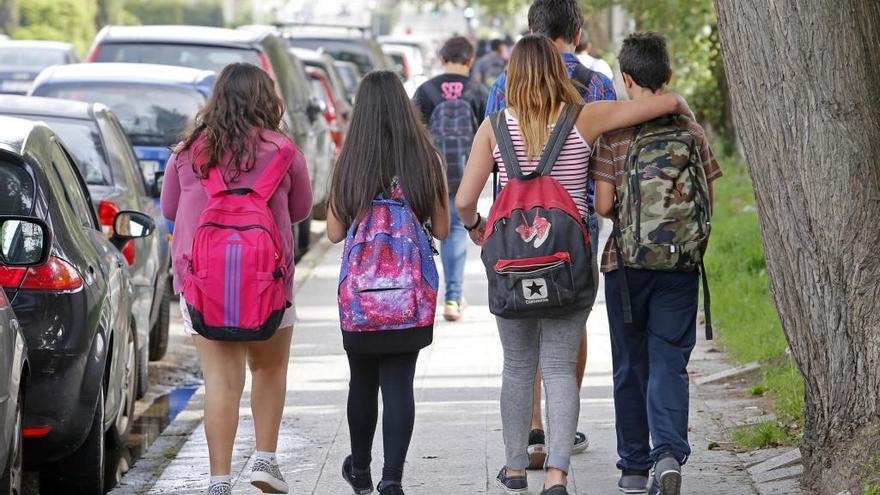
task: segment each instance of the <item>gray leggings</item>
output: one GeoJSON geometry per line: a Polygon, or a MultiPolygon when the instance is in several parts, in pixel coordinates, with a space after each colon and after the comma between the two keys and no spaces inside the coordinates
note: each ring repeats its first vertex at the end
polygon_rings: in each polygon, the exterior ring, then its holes
{"type": "Polygon", "coordinates": [[[540,364],[547,397],[547,431],[549,451],[546,466],[568,472],[580,407],[580,396],[576,381],[576,368],[579,344],[590,310],[583,310],[566,318],[510,319],[496,317],[504,353],[503,381],[501,395],[501,409],[507,468],[515,470],[527,469],[528,463],[527,446],[532,412],[533,388],[537,368],[540,364]]]}

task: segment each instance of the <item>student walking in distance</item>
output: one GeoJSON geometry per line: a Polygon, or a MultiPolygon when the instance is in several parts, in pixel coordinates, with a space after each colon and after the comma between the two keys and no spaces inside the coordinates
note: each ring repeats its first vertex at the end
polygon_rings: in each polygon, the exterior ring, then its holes
{"type": "Polygon", "coordinates": [[[593,57],[591,54],[592,47],[589,34],[586,30],[582,30],[580,41],[576,48],[577,59],[586,67],[591,70],[600,73],[612,81],[614,77],[613,72],[610,65],[604,59],[593,57]]]}
{"type": "Polygon", "coordinates": [[[507,62],[504,56],[505,45],[503,40],[499,39],[492,39],[489,44],[491,51],[478,58],[473,66],[473,76],[476,81],[483,84],[487,88],[491,87],[506,68],[507,62]]]}
{"type": "Polygon", "coordinates": [[[210,457],[210,495],[231,494],[231,459],[239,417],[239,405],[245,382],[246,366],[252,371],[251,403],[257,440],[250,482],[268,494],[289,492],[274,455],[285,401],[289,350],[296,313],[293,304],[294,247],[291,225],[308,217],[312,201],[310,183],[303,155],[281,131],[283,107],[270,76],[251,64],[231,64],[218,77],[212,95],[168,163],[161,197],[162,215],[176,222],[173,249],[174,290],[181,294],[180,305],[185,330],[195,340],[205,381],[205,426],[210,457]]]}
{"type": "MultiPolygon", "coordinates": [[[[413,100],[428,126],[435,144],[445,161],[451,203],[458,188],[471,148],[473,138],[485,112],[487,90],[468,76],[475,57],[473,45],[465,37],[455,37],[448,40],[439,51],[444,73],[427,81],[417,89],[413,100]]],[[[441,261],[443,265],[445,288],[444,318],[448,321],[460,321],[464,308],[462,292],[467,249],[467,233],[454,208],[451,212],[451,226],[449,237],[440,244],[441,261]]]]}
{"type": "Polygon", "coordinates": [[[342,475],[357,495],[370,494],[373,490],[370,468],[372,445],[378,418],[378,393],[381,388],[383,404],[384,469],[377,489],[381,495],[402,495],[403,469],[413,430],[415,411],[413,381],[419,351],[432,343],[438,281],[431,237],[446,239],[450,226],[448,195],[442,160],[397,75],[387,71],[370,72],[361,82],[346,143],[343,148],[332,179],[327,224],[327,236],[334,244],[345,240],[338,295],[343,341],[350,367],[351,376],[347,408],[352,450],[342,466],[342,475]]]}
{"type": "MultiPolygon", "coordinates": [[[[692,119],[679,115],[660,119],[605,134],[596,143],[591,172],[597,183],[596,207],[600,214],[615,221],[615,230],[604,249],[601,266],[606,276],[606,301],[611,333],[614,376],[614,391],[621,491],[632,494],[679,495],[682,467],[691,452],[688,441],[688,417],[689,403],[687,363],[696,340],[699,277],[702,270],[705,294],[707,335],[711,339],[711,319],[702,261],[710,233],[712,206],[712,183],[722,173],[708,145],[703,129],[692,119]],[[655,471],[649,482],[649,470],[655,471]]],[[[629,98],[637,103],[664,95],[672,74],[665,40],[656,33],[637,33],[624,40],[619,59],[629,98]]]]}
{"type": "MultiPolygon", "coordinates": [[[[606,100],[616,100],[616,96],[610,79],[599,73],[584,67],[573,53],[582,35],[583,15],[577,0],[536,0],[531,6],[528,12],[528,22],[530,31],[535,34],[546,36],[552,40],[565,65],[567,75],[573,80],[585,103],[606,100]]],[[[543,417],[541,407],[541,381],[539,373],[535,381],[532,421],[529,444],[530,468],[537,469],[542,467],[546,459],[545,433],[543,427],[543,417]]],[[[487,114],[503,110],[507,103],[507,88],[508,74],[503,74],[491,89],[487,107],[487,114]]],[[[589,179],[585,184],[588,213],[588,225],[591,238],[598,239],[599,233],[599,224],[593,208],[593,183],[589,179]]],[[[587,330],[585,325],[579,345],[577,375],[578,389],[582,384],[587,361],[587,330]]],[[[588,448],[589,440],[586,433],[577,431],[574,438],[573,453],[582,452],[588,448]]],[[[598,246],[593,243],[594,254],[598,253],[598,246]]],[[[539,94],[543,94],[547,89],[538,88],[539,94]]]]}
{"type": "Polygon", "coordinates": [[[456,200],[456,207],[474,242],[482,245],[489,283],[490,310],[496,315],[504,356],[501,408],[506,461],[496,481],[508,493],[527,493],[528,442],[536,370],[540,364],[547,392],[549,446],[543,495],[567,495],[567,477],[580,404],[576,375],[579,342],[596,293],[599,278],[585,219],[588,213],[586,187],[591,144],[604,132],[672,113],[690,111],[678,95],[664,94],[634,102],[599,102],[584,106],[582,96],[575,88],[551,39],[530,34],[518,42],[513,51],[507,75],[508,109],[488,117],[476,134],[473,148],[456,200]],[[476,211],[479,195],[496,165],[503,188],[487,220],[476,211]]]}

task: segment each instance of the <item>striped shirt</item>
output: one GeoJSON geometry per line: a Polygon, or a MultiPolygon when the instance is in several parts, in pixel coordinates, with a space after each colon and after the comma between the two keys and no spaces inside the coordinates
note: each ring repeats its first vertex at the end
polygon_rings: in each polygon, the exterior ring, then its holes
{"type": "MultiPolygon", "coordinates": [[[[568,136],[560,154],[553,167],[550,176],[559,182],[570,194],[581,215],[586,219],[589,214],[587,195],[587,187],[591,149],[589,145],[574,127],[568,136]]],[[[539,159],[531,160],[527,157],[526,144],[522,136],[518,120],[505,110],[505,114],[508,126],[522,173],[527,175],[536,169],[539,159]]],[[[493,155],[499,170],[499,183],[502,188],[508,183],[508,177],[500,149],[496,144],[493,155]]]]}
{"type": "MultiPolygon", "coordinates": [[[[626,162],[632,142],[636,136],[637,128],[631,127],[603,134],[595,143],[590,172],[593,180],[609,183],[619,187],[623,182],[626,171],[626,162]]],[[[707,142],[703,128],[697,122],[687,119],[687,129],[695,135],[707,181],[711,182],[722,176],[722,171],[707,142]]],[[[613,237],[608,238],[601,260],[601,272],[607,273],[618,269],[613,237]]]]}

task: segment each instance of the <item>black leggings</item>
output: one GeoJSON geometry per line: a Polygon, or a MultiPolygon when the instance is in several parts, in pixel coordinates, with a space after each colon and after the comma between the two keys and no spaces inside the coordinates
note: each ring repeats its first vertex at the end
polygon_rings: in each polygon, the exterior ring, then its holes
{"type": "Polygon", "coordinates": [[[419,351],[401,354],[360,354],[348,353],[351,376],[347,409],[350,432],[353,467],[361,472],[370,469],[372,445],[378,418],[378,393],[381,386],[383,401],[383,424],[384,464],[382,480],[401,482],[406,457],[413,431],[415,411],[413,382],[419,351]]]}

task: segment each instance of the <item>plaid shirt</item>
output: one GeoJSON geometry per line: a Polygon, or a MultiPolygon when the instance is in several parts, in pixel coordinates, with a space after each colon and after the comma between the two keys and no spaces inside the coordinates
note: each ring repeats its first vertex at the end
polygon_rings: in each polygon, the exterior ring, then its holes
{"type": "MultiPolygon", "coordinates": [[[[595,72],[584,96],[585,103],[606,100],[616,100],[617,96],[610,79],[598,72],[595,72]]],[[[490,90],[486,108],[486,116],[506,108],[505,90],[507,74],[505,70],[498,78],[490,90]]],[[[594,193],[595,189],[593,179],[588,182],[588,204],[591,223],[597,223],[594,206],[594,193]]],[[[562,57],[570,78],[576,66],[581,64],[577,57],[570,53],[563,53],[562,57]]]]}

